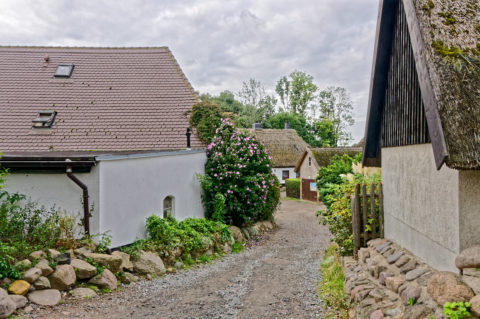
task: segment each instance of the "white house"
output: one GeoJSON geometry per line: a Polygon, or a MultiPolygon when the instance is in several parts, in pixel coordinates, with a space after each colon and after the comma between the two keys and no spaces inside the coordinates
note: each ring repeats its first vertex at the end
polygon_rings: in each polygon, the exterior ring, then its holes
{"type": "Polygon", "coordinates": [[[464,249],[480,244],[480,98],[480,62],[477,55],[479,30],[475,27],[480,19],[480,11],[471,9],[468,1],[453,2],[445,0],[435,1],[435,6],[426,6],[424,1],[401,0],[397,1],[383,0],[380,4],[380,10],[377,31],[363,158],[364,166],[381,166],[384,196],[385,236],[408,249],[437,269],[456,271],[454,259],[464,249]],[[446,7],[455,19],[454,27],[445,21],[441,14],[446,7]],[[461,34],[454,31],[455,26],[461,27],[461,34]]]}
{"type": "Polygon", "coordinates": [[[203,144],[193,132],[187,131],[189,125],[187,113],[197,101],[196,95],[168,48],[65,48],[43,47],[0,47],[0,111],[2,115],[0,130],[0,165],[11,170],[7,182],[7,191],[22,193],[48,207],[54,205],[70,214],[86,218],[86,230],[93,234],[108,232],[112,237],[112,248],[128,244],[145,235],[145,219],[152,214],[171,215],[179,219],[204,216],[200,195],[201,189],[195,174],[203,173],[206,157],[203,144]]]}

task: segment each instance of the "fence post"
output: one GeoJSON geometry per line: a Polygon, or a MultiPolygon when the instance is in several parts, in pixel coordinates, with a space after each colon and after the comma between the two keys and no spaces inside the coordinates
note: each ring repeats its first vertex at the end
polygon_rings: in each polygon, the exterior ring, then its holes
{"type": "Polygon", "coordinates": [[[375,187],[374,183],[371,183],[370,188],[370,216],[372,220],[372,226],[371,224],[372,229],[371,234],[372,239],[378,238],[377,237],[376,232],[376,228],[377,222],[376,224],[377,218],[376,219],[375,199],[375,187]]]}
{"type": "Polygon", "coordinates": [[[353,231],[354,256],[357,257],[357,253],[360,247],[361,226],[360,207],[360,186],[361,185],[357,184],[355,186],[355,190],[353,199],[352,203],[353,203],[352,207],[353,231]]]}
{"type": "Polygon", "coordinates": [[[363,228],[364,232],[363,236],[364,240],[363,245],[365,247],[367,243],[368,239],[367,229],[368,219],[367,213],[368,213],[367,193],[367,189],[366,184],[363,184],[362,187],[362,191],[363,211],[363,228]]]}
{"type": "Polygon", "coordinates": [[[383,238],[384,238],[385,234],[384,233],[384,216],[383,197],[383,186],[381,182],[380,182],[378,186],[379,204],[379,217],[380,233],[380,237],[383,238]]]}

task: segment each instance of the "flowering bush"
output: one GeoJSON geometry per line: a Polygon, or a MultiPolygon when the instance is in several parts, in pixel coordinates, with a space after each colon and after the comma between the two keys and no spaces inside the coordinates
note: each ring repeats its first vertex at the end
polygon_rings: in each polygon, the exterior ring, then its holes
{"type": "Polygon", "coordinates": [[[203,200],[208,217],[221,221],[239,226],[251,224],[262,219],[269,219],[278,205],[279,198],[278,191],[279,184],[271,170],[272,166],[271,156],[267,152],[262,144],[257,139],[246,132],[236,129],[230,119],[224,119],[216,132],[214,139],[208,146],[205,173],[200,179],[204,191],[203,200]]]}

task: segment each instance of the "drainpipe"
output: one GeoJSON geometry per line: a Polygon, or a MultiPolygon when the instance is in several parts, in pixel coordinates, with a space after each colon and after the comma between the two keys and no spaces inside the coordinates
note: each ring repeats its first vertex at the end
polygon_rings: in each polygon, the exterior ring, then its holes
{"type": "Polygon", "coordinates": [[[191,148],[191,140],[190,142],[191,134],[191,129],[189,128],[187,128],[186,134],[185,134],[187,138],[187,150],[190,150],[191,148]]]}
{"type": "MultiPolygon", "coordinates": [[[[72,172],[72,166],[67,164],[66,171],[66,175],[76,184],[83,190],[83,198],[84,220],[84,226],[86,235],[88,236],[90,235],[89,218],[89,202],[88,187],[75,176],[72,172]]],[[[66,158],[66,162],[71,162],[71,160],[66,158]]]]}

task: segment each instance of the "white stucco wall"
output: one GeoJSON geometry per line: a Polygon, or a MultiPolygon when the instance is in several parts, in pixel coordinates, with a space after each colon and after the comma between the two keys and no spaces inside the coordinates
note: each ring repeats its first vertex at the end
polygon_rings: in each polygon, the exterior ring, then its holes
{"type": "Polygon", "coordinates": [[[455,271],[454,260],[460,249],[459,196],[459,172],[444,166],[440,171],[436,170],[431,143],[419,145],[387,148],[382,148],[382,179],[384,187],[385,236],[401,245],[437,269],[455,271]]]}
{"type": "Polygon", "coordinates": [[[310,149],[307,149],[307,154],[302,163],[299,170],[300,172],[300,177],[303,179],[316,179],[316,178],[318,174],[319,166],[315,159],[315,158],[310,149]],[[310,167],[309,164],[309,157],[310,159],[310,167]]]}
{"type": "Polygon", "coordinates": [[[480,171],[459,171],[459,192],[460,232],[460,250],[468,248],[474,245],[480,245],[480,171]]]}
{"type": "Polygon", "coordinates": [[[288,170],[289,172],[289,178],[296,178],[296,172],[294,171],[295,167],[275,167],[274,169],[273,167],[273,172],[279,180],[280,184],[284,185],[285,184],[285,180],[282,179],[282,174],[283,170],[288,170]]]}
{"type": "MultiPolygon", "coordinates": [[[[39,173],[31,172],[29,173],[12,173],[8,175],[6,189],[10,192],[17,192],[23,194],[47,208],[54,206],[64,211],[66,214],[75,216],[79,218],[83,216],[83,206],[82,202],[83,194],[82,189],[67,177],[65,173],[39,173]]],[[[89,203],[91,207],[93,203],[92,219],[90,217],[90,228],[92,234],[99,232],[99,210],[98,167],[93,167],[90,173],[74,173],[80,180],[88,186],[89,190],[89,203]]]]}
{"type": "Polygon", "coordinates": [[[175,197],[174,207],[174,217],[180,220],[189,217],[204,217],[204,211],[201,199],[201,187],[196,177],[198,173],[204,173],[204,166],[206,159],[205,151],[180,155],[164,156],[150,156],[135,158],[99,157],[99,173],[100,209],[101,213],[100,222],[100,232],[108,232],[112,237],[112,248],[127,244],[145,235],[145,219],[153,214],[163,215],[163,199],[170,195],[175,197]]]}

